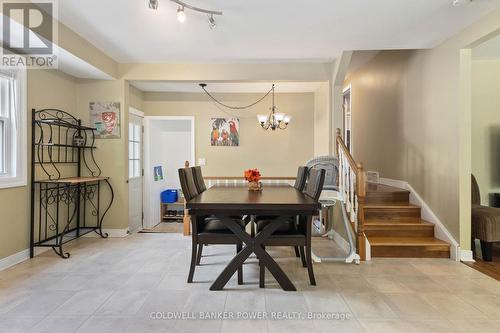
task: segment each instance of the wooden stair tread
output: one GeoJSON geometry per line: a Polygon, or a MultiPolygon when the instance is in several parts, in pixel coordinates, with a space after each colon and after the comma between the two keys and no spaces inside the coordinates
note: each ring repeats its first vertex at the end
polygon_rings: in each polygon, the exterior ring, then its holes
{"type": "Polygon", "coordinates": [[[421,226],[426,227],[434,227],[434,224],[430,222],[420,219],[421,220],[417,219],[408,221],[388,220],[369,220],[365,221],[365,227],[371,227],[369,226],[378,227],[376,226],[385,227],[403,227],[401,226],[408,227],[417,226],[417,227],[421,226]]]}
{"type": "Polygon", "coordinates": [[[404,203],[390,204],[376,203],[378,204],[367,204],[363,207],[366,209],[399,209],[403,208],[408,209],[421,209],[421,207],[416,205],[404,203]]]}
{"type": "Polygon", "coordinates": [[[370,237],[368,238],[370,245],[375,247],[378,246],[442,246],[449,247],[449,244],[439,239],[431,237],[370,237]]]}

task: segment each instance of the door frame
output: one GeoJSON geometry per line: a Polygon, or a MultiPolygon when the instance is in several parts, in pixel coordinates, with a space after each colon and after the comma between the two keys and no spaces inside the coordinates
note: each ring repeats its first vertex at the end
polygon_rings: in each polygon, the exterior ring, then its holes
{"type": "Polygon", "coordinates": [[[342,136],[345,143],[347,144],[347,139],[346,135],[347,133],[346,118],[346,114],[344,106],[345,95],[349,95],[349,114],[350,112],[349,119],[350,136],[349,141],[349,151],[352,156],[353,152],[353,123],[352,100],[352,89],[351,84],[349,84],[343,89],[342,94],[342,121],[343,131],[342,136]]]}
{"type": "Polygon", "coordinates": [[[144,146],[144,161],[143,196],[143,206],[148,208],[144,210],[144,217],[143,224],[144,228],[150,228],[154,227],[150,213],[150,205],[151,201],[150,194],[150,187],[153,175],[151,162],[150,161],[150,151],[151,145],[150,138],[150,134],[152,122],[157,121],[172,120],[170,121],[181,120],[189,120],[191,124],[191,158],[190,164],[195,165],[195,116],[144,116],[144,134],[143,138],[144,146]]]}
{"type": "MultiPolygon", "coordinates": [[[[144,126],[144,120],[145,116],[143,112],[133,107],[129,107],[129,115],[133,115],[142,118],[141,135],[141,164],[142,190],[142,196],[141,200],[142,208],[141,206],[142,211],[142,215],[141,228],[137,230],[130,230],[130,232],[136,232],[141,230],[144,226],[144,176],[143,172],[144,168],[144,134],[143,130],[144,126]]],[[[127,140],[127,156],[128,158],[130,153],[128,149],[129,148],[128,139],[127,140]]],[[[129,171],[127,174],[127,184],[129,184],[129,171]]],[[[130,202],[130,189],[129,192],[128,190],[130,202]]],[[[128,225],[130,229],[130,220],[128,225]]],[[[127,168],[129,164],[127,161],[127,168]]],[[[130,213],[130,206],[129,211],[130,213]]]]}

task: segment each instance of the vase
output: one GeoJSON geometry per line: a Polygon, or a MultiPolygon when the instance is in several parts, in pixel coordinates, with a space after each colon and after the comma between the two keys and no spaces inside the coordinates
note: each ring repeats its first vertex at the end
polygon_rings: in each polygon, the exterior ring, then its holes
{"type": "Polygon", "coordinates": [[[248,183],[248,190],[251,191],[261,191],[262,189],[262,183],[260,182],[253,181],[248,183]]]}

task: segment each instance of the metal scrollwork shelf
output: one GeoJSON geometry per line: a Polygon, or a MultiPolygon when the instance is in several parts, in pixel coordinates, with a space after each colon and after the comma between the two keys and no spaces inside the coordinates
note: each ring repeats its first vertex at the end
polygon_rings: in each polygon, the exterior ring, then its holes
{"type": "Polygon", "coordinates": [[[30,256],[33,257],[35,247],[51,247],[58,256],[68,259],[71,255],[63,250],[63,245],[87,233],[94,232],[104,239],[109,236],[101,230],[103,221],[114,200],[114,193],[108,177],[103,176],[94,156],[95,144],[95,129],[81,125],[81,121],[65,111],[54,109],[46,109],[38,110],[32,109],[32,117],[31,220],[30,256]]]}

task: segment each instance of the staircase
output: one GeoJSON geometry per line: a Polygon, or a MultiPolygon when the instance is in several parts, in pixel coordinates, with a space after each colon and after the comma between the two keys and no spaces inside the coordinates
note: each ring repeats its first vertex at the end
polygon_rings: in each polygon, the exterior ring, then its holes
{"type": "Polygon", "coordinates": [[[409,198],[410,192],[406,190],[380,184],[373,184],[367,183],[365,201],[363,208],[364,220],[364,232],[370,244],[372,257],[414,257],[437,258],[450,258],[450,245],[445,242],[434,237],[434,224],[421,219],[421,207],[410,204],[409,198]]]}

